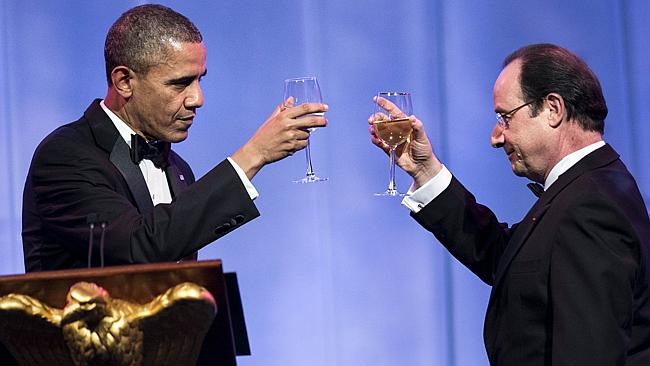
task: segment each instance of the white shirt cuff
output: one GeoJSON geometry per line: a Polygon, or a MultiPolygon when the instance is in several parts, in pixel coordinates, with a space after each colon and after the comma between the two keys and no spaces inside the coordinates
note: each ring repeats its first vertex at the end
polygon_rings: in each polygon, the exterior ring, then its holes
{"type": "Polygon", "coordinates": [[[409,189],[401,203],[408,208],[414,213],[418,212],[445,190],[450,184],[452,179],[452,175],[448,169],[443,165],[441,171],[435,176],[415,191],[413,191],[413,186],[409,189]]]}
{"type": "Polygon", "coordinates": [[[256,199],[259,195],[258,191],[255,188],[244,172],[238,164],[228,156],[227,159],[233,167],[237,173],[251,199],[252,200],[256,199]]]}

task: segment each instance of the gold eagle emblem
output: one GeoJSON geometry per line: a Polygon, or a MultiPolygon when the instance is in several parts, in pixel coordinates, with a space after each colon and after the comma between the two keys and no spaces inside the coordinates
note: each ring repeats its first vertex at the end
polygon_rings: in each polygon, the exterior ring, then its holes
{"type": "Polygon", "coordinates": [[[67,366],[71,365],[88,366],[192,365],[196,364],[203,340],[216,314],[216,302],[210,293],[203,287],[187,282],[174,286],[148,303],[142,305],[111,298],[107,291],[94,283],[80,282],[72,286],[68,292],[66,306],[62,309],[53,308],[27,295],[11,294],[0,297],[0,338],[20,365],[67,366]]]}

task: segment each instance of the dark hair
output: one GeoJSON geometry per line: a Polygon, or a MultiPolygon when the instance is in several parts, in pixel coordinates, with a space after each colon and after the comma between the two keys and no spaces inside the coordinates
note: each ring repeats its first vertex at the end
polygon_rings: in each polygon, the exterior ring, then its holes
{"type": "Polygon", "coordinates": [[[599,81],[587,64],[577,56],[568,50],[559,46],[551,44],[534,44],[517,49],[504,60],[504,67],[516,60],[521,60],[520,86],[525,101],[534,101],[532,111],[535,116],[541,108],[544,98],[550,93],[558,93],[564,99],[568,118],[575,119],[584,130],[604,133],[604,121],[608,112],[599,81]]]}
{"type": "Polygon", "coordinates": [[[135,7],[122,14],[109,29],[105,42],[104,53],[108,85],[112,85],[111,76],[112,70],[118,66],[126,66],[138,73],[146,74],[152,66],[164,62],[168,53],[170,41],[197,43],[202,42],[202,35],[193,23],[186,17],[165,6],[154,4],[149,4],[135,7]]]}

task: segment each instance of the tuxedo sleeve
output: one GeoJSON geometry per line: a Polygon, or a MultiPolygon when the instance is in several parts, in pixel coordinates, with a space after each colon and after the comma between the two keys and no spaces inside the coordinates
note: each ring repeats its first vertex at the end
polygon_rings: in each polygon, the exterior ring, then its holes
{"type": "Polygon", "coordinates": [[[486,207],[477,203],[474,197],[456,178],[452,178],[450,185],[427,205],[417,213],[411,213],[412,217],[426,229],[434,234],[439,241],[447,248],[450,253],[486,283],[492,285],[499,258],[510,237],[510,231],[506,224],[499,223],[494,214],[486,207]]]}
{"type": "MultiPolygon", "coordinates": [[[[135,205],[133,197],[123,177],[107,157],[106,153],[83,139],[77,139],[73,132],[67,131],[46,139],[36,151],[25,188],[23,234],[27,267],[31,257],[41,262],[35,269],[49,269],[75,267],[86,258],[89,235],[88,216],[93,215],[108,223],[105,229],[105,261],[106,265],[117,264],[143,263],[179,260],[258,216],[259,213],[232,166],[225,160],[176,196],[171,203],[156,205],[150,213],[142,214],[135,205]]],[[[100,231],[96,231],[96,241],[100,231]]]]}
{"type": "Polygon", "coordinates": [[[164,260],[178,260],[197,251],[206,245],[259,216],[259,213],[239,177],[230,163],[226,159],[174,198],[170,204],[160,204],[155,206],[152,213],[135,220],[134,230],[129,233],[123,233],[125,240],[131,240],[130,250],[133,260],[137,262],[150,262],[164,260]]]}

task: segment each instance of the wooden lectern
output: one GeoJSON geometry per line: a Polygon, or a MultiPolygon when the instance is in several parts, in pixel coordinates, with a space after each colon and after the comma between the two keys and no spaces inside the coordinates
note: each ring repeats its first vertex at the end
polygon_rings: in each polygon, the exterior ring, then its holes
{"type": "MultiPolygon", "coordinates": [[[[207,289],[215,299],[217,306],[217,314],[204,339],[199,358],[198,365],[236,366],[236,355],[249,355],[250,352],[235,273],[223,273],[221,260],[193,261],[177,263],[165,263],[42,272],[20,275],[0,276],[0,296],[16,293],[30,296],[52,307],[64,308],[68,291],[73,284],[83,281],[95,283],[108,291],[112,297],[140,304],[146,303],[172,287],[185,282],[192,282],[207,289]]],[[[17,363],[0,342],[0,365],[11,365],[17,363]]]]}

